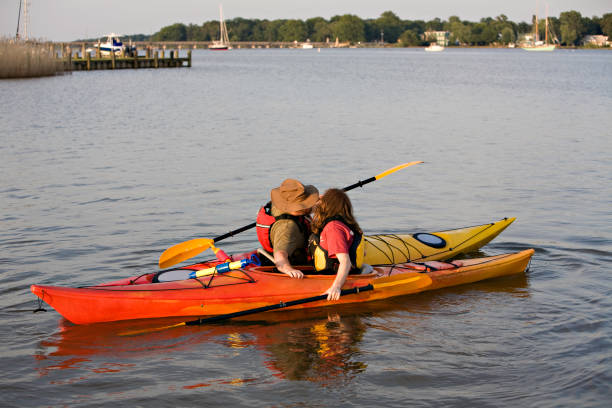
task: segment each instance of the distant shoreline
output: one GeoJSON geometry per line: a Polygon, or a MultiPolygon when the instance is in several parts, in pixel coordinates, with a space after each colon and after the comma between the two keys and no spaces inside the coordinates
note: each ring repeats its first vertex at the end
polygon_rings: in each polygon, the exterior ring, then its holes
{"type": "MultiPolygon", "coordinates": [[[[172,49],[207,49],[212,42],[206,41],[136,41],[132,43],[139,48],[144,49],[148,47],[161,49],[165,48],[172,49]]],[[[232,42],[233,49],[269,49],[273,48],[292,49],[302,49],[303,42],[254,42],[247,41],[243,42],[232,42]]],[[[420,49],[427,47],[424,45],[399,46],[395,44],[364,43],[336,46],[332,43],[326,43],[310,42],[314,49],[357,48],[385,48],[389,49],[400,48],[405,48],[420,49]]],[[[514,49],[511,47],[500,45],[450,45],[445,48],[452,49],[514,49]]],[[[570,50],[576,50],[580,49],[591,50],[612,50],[612,47],[574,46],[565,46],[557,45],[557,49],[570,50]]],[[[71,47],[80,47],[84,44],[87,46],[95,44],[95,42],[87,41],[74,41],[72,42],[51,42],[55,44],[64,44],[71,47]]],[[[514,48],[521,49],[521,45],[516,45],[514,48]]]]}

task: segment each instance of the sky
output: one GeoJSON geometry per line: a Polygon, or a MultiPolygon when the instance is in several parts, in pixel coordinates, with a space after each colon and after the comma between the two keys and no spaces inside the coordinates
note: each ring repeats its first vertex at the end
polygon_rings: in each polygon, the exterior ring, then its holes
{"type": "MultiPolygon", "coordinates": [[[[513,22],[529,21],[538,8],[538,15],[544,15],[546,2],[549,6],[549,15],[558,17],[561,12],[575,10],[588,17],[599,16],[612,12],[612,0],[379,0],[373,1],[355,0],[172,0],[29,0],[29,33],[31,38],[55,41],[69,41],[85,38],[96,38],[113,31],[121,35],[138,34],[152,34],[173,23],[198,24],[219,18],[219,4],[222,3],[225,19],[240,17],[250,19],[306,19],[314,17],[323,17],[327,19],[335,15],[354,14],[363,19],[376,18],[386,11],[392,11],[403,20],[430,20],[436,17],[446,20],[454,14],[463,20],[478,21],[483,17],[495,17],[503,13],[513,22]]],[[[0,37],[15,37],[20,0],[0,0],[0,37]]]]}

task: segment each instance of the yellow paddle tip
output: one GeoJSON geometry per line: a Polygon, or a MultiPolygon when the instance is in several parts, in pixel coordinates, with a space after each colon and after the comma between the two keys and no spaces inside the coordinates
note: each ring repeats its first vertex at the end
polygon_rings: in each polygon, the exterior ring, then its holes
{"type": "Polygon", "coordinates": [[[161,331],[169,329],[186,325],[185,321],[177,324],[159,327],[154,328],[150,328],[138,330],[124,332],[117,334],[122,337],[127,336],[132,336],[150,333],[161,331]]]}
{"type": "Polygon", "coordinates": [[[414,161],[412,162],[404,163],[387,170],[386,171],[375,176],[375,179],[378,180],[388,175],[393,173],[410,166],[418,164],[424,163],[424,161],[414,161]]]}

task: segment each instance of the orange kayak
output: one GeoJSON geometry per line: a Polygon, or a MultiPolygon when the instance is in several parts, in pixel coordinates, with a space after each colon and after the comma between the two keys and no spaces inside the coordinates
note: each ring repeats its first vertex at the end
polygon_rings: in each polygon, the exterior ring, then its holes
{"type": "MultiPolygon", "coordinates": [[[[157,283],[157,272],[98,285],[78,288],[36,285],[31,285],[31,291],[72,323],[81,324],[137,319],[169,317],[195,317],[220,315],[323,294],[335,279],[333,275],[312,275],[309,267],[300,267],[306,275],[303,279],[294,279],[274,271],[274,267],[248,266],[244,268],[197,278],[157,283]]],[[[374,284],[375,290],[342,296],[337,302],[319,301],[302,304],[291,308],[306,308],[328,306],[340,303],[349,303],[371,301],[469,283],[496,277],[524,273],[535,250],[530,249],[515,253],[505,254],[489,257],[456,261],[457,266],[449,264],[437,265],[436,269],[419,273],[428,275],[427,283],[419,285],[403,284],[402,278],[413,276],[419,271],[420,265],[409,263],[375,266],[371,273],[349,276],[343,288],[348,289],[374,284]],[[378,284],[393,279],[393,284],[378,284]]],[[[219,261],[210,261],[184,267],[176,270],[196,271],[214,267],[219,261]]]]}

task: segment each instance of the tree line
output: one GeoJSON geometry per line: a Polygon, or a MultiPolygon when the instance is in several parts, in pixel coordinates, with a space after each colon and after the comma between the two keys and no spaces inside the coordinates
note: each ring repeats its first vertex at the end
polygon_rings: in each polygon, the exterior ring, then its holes
{"type": "MultiPolygon", "coordinates": [[[[494,18],[483,18],[478,22],[465,21],[456,16],[451,16],[447,21],[436,18],[430,21],[418,20],[402,20],[393,11],[386,11],[375,19],[363,19],[355,15],[348,14],[335,16],[327,20],[321,17],[316,17],[305,20],[291,19],[268,20],[237,18],[226,20],[230,41],[239,42],[303,42],[309,40],[315,42],[338,41],[351,43],[368,42],[382,42],[405,46],[426,45],[430,39],[424,38],[423,34],[430,31],[450,31],[449,44],[481,46],[516,42],[521,34],[532,33],[536,17],[529,23],[525,22],[515,23],[502,14],[494,18]]],[[[602,34],[612,37],[612,13],[605,14],[601,17],[583,17],[579,11],[568,11],[560,13],[559,17],[548,17],[549,24],[560,44],[568,46],[579,45],[584,36],[602,34]]],[[[206,21],[202,25],[177,23],[164,27],[151,36],[141,35],[132,36],[133,40],[148,41],[210,41],[218,39],[219,31],[219,21],[206,21]]],[[[541,38],[544,38],[544,18],[537,23],[541,38]]]]}

